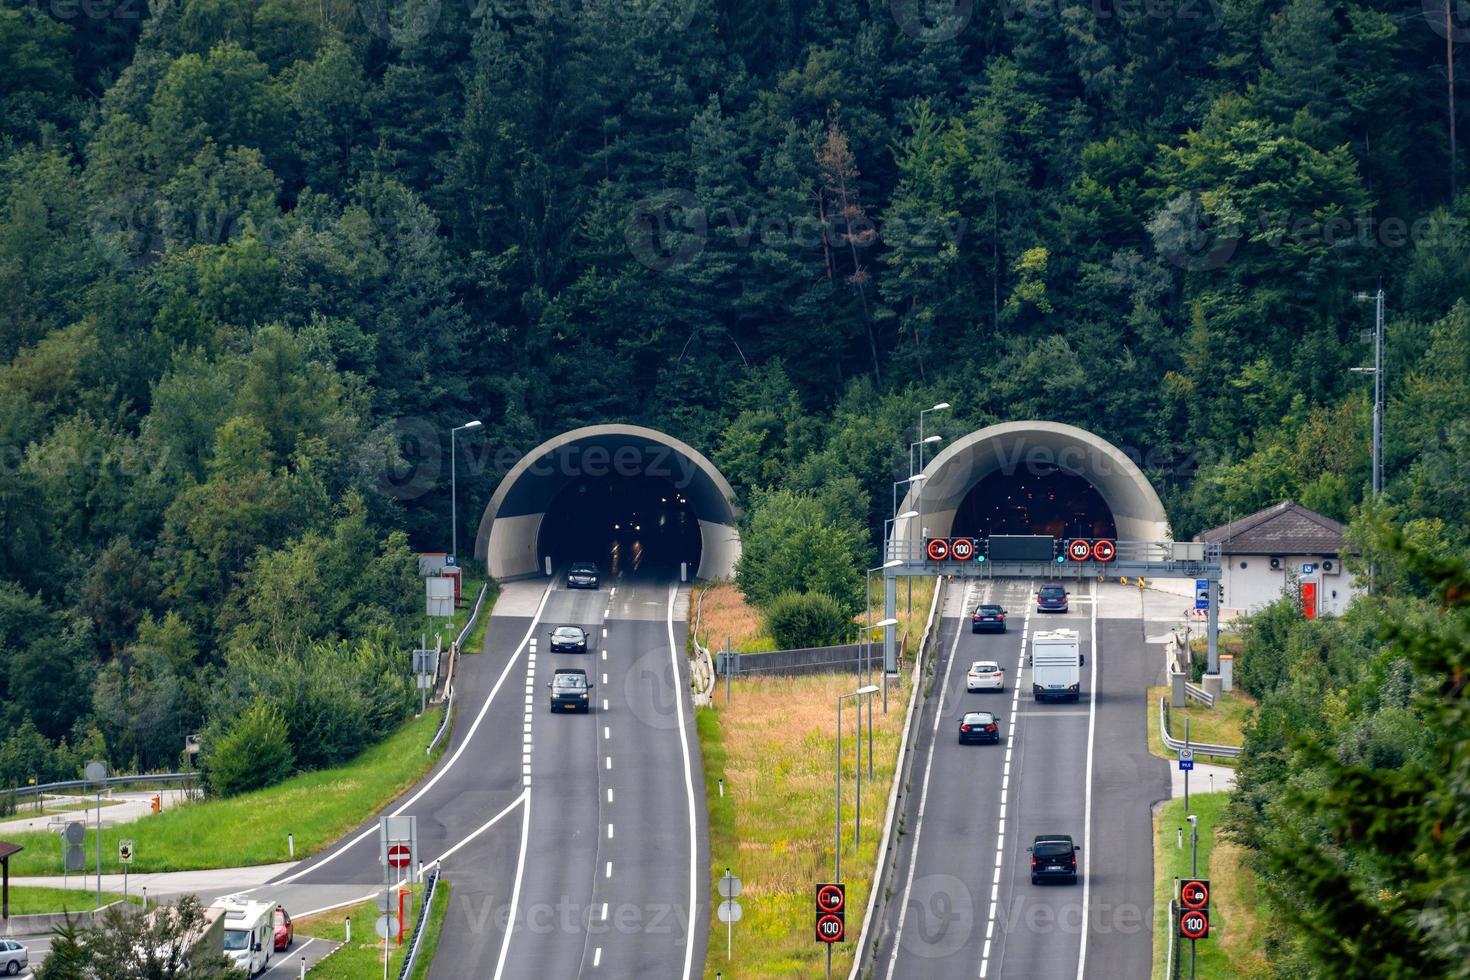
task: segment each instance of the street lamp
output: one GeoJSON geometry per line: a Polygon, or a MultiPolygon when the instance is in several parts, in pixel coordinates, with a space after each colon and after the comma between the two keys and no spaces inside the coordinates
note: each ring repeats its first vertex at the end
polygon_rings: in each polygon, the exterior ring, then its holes
{"type": "MultiPolygon", "coordinates": [[[[841,881],[840,866],[841,843],[840,838],[841,815],[840,810],[840,771],[842,758],[841,745],[841,722],[842,704],[844,700],[873,694],[879,690],[876,686],[868,685],[846,694],[840,694],[836,696],[837,717],[834,783],[835,787],[834,846],[834,881],[841,881]]],[[[855,835],[855,847],[859,844],[861,809],[861,755],[862,749],[861,730],[862,718],[860,710],[858,714],[857,765],[857,773],[855,835]]]]}
{"type": "Polygon", "coordinates": [[[1375,306],[1374,349],[1374,366],[1370,368],[1356,367],[1349,369],[1355,373],[1371,374],[1374,378],[1374,394],[1372,422],[1372,465],[1371,488],[1375,497],[1381,494],[1383,482],[1383,424],[1384,374],[1383,353],[1384,331],[1384,290],[1380,287],[1375,294],[1357,293],[1355,299],[1359,302],[1373,301],[1375,306]]]}
{"type": "Polygon", "coordinates": [[[460,431],[472,431],[482,427],[482,422],[478,420],[472,420],[464,424],[451,429],[451,466],[452,488],[452,554],[457,564],[457,477],[455,457],[455,434],[460,431]]]}
{"type": "MultiPolygon", "coordinates": [[[[917,511],[910,510],[884,520],[883,547],[884,554],[892,554],[891,533],[892,527],[896,521],[911,519],[918,516],[917,511]]],[[[901,565],[902,560],[898,560],[901,565]]],[[[884,567],[888,567],[885,563],[884,567]]]]}
{"type": "MultiPolygon", "coordinates": [[[[919,473],[898,481],[894,481],[893,488],[893,503],[892,510],[897,511],[897,487],[903,484],[911,484],[918,485],[928,478],[926,474],[919,473]]],[[[905,514],[911,514],[916,517],[921,516],[919,511],[910,511],[905,514]]],[[[911,544],[906,539],[906,544],[911,544]]]]}
{"type": "Polygon", "coordinates": [[[910,443],[909,450],[909,472],[911,475],[915,472],[914,459],[914,454],[915,447],[921,447],[926,444],[932,444],[942,441],[942,437],[936,434],[921,440],[910,443]]]}
{"type": "MultiPolygon", "coordinates": [[[[919,414],[919,434],[921,443],[926,441],[924,435],[924,416],[930,413],[947,410],[951,407],[949,402],[939,402],[930,408],[922,410],[919,414]]],[[[919,455],[919,468],[922,472],[923,466],[923,451],[921,445],[919,455]]]]}

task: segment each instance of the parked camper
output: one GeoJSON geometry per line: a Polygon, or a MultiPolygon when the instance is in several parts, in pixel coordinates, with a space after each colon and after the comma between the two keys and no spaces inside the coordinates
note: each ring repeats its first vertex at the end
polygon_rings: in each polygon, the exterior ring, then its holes
{"type": "Polygon", "coordinates": [[[223,949],[237,967],[253,977],[267,968],[274,945],[275,911],[278,903],[247,900],[242,896],[227,896],[215,901],[211,907],[223,910],[225,914],[223,949]]]}
{"type": "Polygon", "coordinates": [[[1039,631],[1033,635],[1031,661],[1033,694],[1036,700],[1055,699],[1075,701],[1079,700],[1081,668],[1084,662],[1078,632],[1072,628],[1047,631],[1039,631]]]}

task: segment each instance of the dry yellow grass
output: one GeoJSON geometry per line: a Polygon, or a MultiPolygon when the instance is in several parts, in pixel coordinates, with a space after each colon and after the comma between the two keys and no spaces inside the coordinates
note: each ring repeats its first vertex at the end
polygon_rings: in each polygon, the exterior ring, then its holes
{"type": "Polygon", "coordinates": [[[747,602],[742,592],[731,583],[716,582],[709,585],[697,587],[691,599],[691,617],[694,605],[703,596],[699,624],[699,637],[701,642],[712,649],[723,646],[727,637],[738,652],[757,652],[775,648],[764,632],[760,612],[747,602]]]}
{"type": "Polygon", "coordinates": [[[1244,848],[1226,837],[1216,842],[1211,863],[1211,887],[1223,905],[1231,910],[1231,928],[1219,934],[1220,945],[1239,977],[1262,977],[1268,974],[1263,945],[1264,939],[1256,913],[1259,905],[1255,875],[1248,863],[1248,854],[1244,848]]]}
{"type": "MultiPolygon", "coordinates": [[[[825,951],[813,940],[813,885],[830,880],[833,872],[833,777],[837,694],[853,691],[856,677],[847,673],[790,678],[765,676],[735,681],[728,706],[723,684],[717,685],[715,706],[698,714],[710,808],[712,891],[727,866],[743,880],[743,920],[733,928],[733,959],[726,968],[726,930],[717,923],[710,936],[708,968],[742,976],[807,980],[825,969],[825,951]],[[725,796],[720,797],[716,781],[724,778],[725,796]]],[[[890,685],[888,715],[881,713],[881,698],[873,704],[874,781],[864,780],[861,848],[853,848],[856,712],[851,701],[844,704],[842,784],[843,878],[848,884],[848,942],[834,949],[834,974],[849,971],[867,900],[910,691],[906,676],[890,685]]]]}

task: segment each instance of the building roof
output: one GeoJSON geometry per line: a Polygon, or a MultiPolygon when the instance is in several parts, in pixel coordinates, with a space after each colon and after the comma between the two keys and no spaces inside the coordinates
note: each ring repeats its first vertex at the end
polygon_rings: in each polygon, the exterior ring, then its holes
{"type": "Polygon", "coordinates": [[[1202,532],[1195,540],[1221,543],[1222,554],[1269,555],[1337,555],[1345,545],[1344,524],[1288,500],[1221,526],[1202,532]]]}
{"type": "Polygon", "coordinates": [[[10,842],[0,841],[0,859],[6,858],[24,849],[22,845],[15,844],[10,842]]]}

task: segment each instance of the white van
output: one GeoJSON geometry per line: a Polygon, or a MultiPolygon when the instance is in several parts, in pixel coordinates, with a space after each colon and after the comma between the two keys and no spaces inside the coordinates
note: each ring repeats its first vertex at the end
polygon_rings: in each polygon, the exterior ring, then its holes
{"type": "Polygon", "coordinates": [[[1038,631],[1033,635],[1031,661],[1033,695],[1036,700],[1054,699],[1075,701],[1079,699],[1081,669],[1084,662],[1078,632],[1073,629],[1058,629],[1049,631],[1038,631]]]}
{"type": "Polygon", "coordinates": [[[235,966],[253,977],[267,968],[274,945],[274,913],[278,903],[253,901],[239,896],[226,896],[215,901],[211,907],[221,909],[225,912],[223,950],[235,966]]]}

